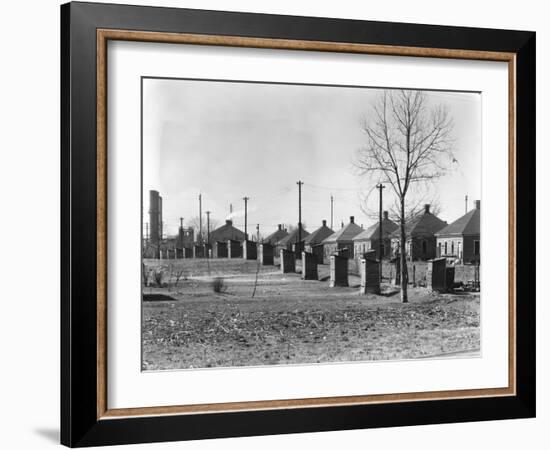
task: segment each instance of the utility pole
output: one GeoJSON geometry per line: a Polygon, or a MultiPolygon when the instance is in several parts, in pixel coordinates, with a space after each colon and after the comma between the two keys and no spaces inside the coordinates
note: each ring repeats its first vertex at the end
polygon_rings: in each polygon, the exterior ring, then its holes
{"type": "Polygon", "coordinates": [[[199,232],[197,237],[197,241],[200,242],[202,242],[202,194],[199,194],[199,198],[198,196],[199,202],[199,232]]]}
{"type": "Polygon", "coordinates": [[[465,195],[465,213],[469,212],[468,211],[468,195],[465,195]]]}
{"type": "Polygon", "coordinates": [[[245,205],[245,222],[244,226],[245,240],[248,240],[247,227],[247,205],[248,201],[250,198],[245,196],[243,198],[245,205]]]}
{"type": "Polygon", "coordinates": [[[261,242],[260,241],[260,224],[257,224],[256,227],[257,239],[257,243],[261,242]]]}
{"type": "Polygon", "coordinates": [[[210,217],[211,211],[206,211],[205,213],[207,216],[207,244],[211,243],[210,242],[210,217]]]}
{"type": "Polygon", "coordinates": [[[332,194],[331,194],[330,198],[331,204],[331,229],[333,229],[333,212],[334,208],[333,206],[334,202],[334,198],[332,194]]]}
{"type": "Polygon", "coordinates": [[[380,284],[382,280],[381,273],[382,275],[382,260],[384,251],[383,234],[383,218],[382,205],[383,189],[386,187],[382,183],[378,183],[376,186],[377,189],[379,189],[379,262],[380,271],[379,273],[380,280],[380,284]]]}
{"type": "Polygon", "coordinates": [[[303,184],[304,184],[300,179],[297,183],[299,190],[299,203],[298,208],[299,212],[298,225],[298,236],[297,247],[301,253],[301,233],[302,229],[301,210],[301,190],[303,184]]]}

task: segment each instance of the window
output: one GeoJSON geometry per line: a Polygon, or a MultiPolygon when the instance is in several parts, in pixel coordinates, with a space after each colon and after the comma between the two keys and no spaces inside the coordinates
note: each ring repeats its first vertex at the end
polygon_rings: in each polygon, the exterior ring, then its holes
{"type": "Polygon", "coordinates": [[[444,254],[447,255],[448,242],[446,241],[445,240],[444,247],[444,254]]]}
{"type": "Polygon", "coordinates": [[[479,256],[480,254],[480,241],[478,240],[474,240],[474,256],[479,256]]]}
{"type": "Polygon", "coordinates": [[[452,241],[451,244],[451,254],[454,255],[454,241],[452,241]]]}
{"type": "Polygon", "coordinates": [[[438,254],[439,258],[441,256],[442,248],[442,244],[440,241],[438,244],[438,254]]]}

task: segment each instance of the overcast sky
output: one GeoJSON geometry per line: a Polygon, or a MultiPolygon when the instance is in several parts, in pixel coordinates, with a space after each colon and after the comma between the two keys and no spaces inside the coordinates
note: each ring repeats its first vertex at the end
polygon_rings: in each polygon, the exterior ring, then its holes
{"type": "MultiPolygon", "coordinates": [[[[248,212],[249,232],[259,223],[262,235],[267,235],[275,229],[278,223],[295,224],[298,220],[298,180],[302,180],[302,220],[311,232],[326,218],[330,225],[330,194],[334,196],[334,228],[338,230],[341,221],[348,222],[349,216],[354,215],[358,224],[370,225],[374,220],[363,212],[360,203],[372,186],[372,182],[356,173],[353,164],[354,154],[366,141],[360,126],[381,90],[372,88],[291,85],[187,80],[143,79],[143,210],[146,223],[150,189],[157,189],[163,198],[164,232],[169,235],[177,232],[180,217],[184,217],[184,223],[198,215],[198,194],[202,193],[203,211],[210,210],[212,219],[222,222],[229,215],[229,204],[233,205],[235,225],[243,227],[243,196],[250,197],[248,212]]],[[[457,162],[446,175],[438,179],[430,190],[430,197],[439,203],[441,210],[440,217],[449,223],[465,213],[464,195],[469,195],[469,210],[481,193],[481,96],[476,93],[428,92],[430,104],[446,103],[454,122],[454,152],[457,162]]],[[[365,208],[374,212],[378,206],[378,195],[370,195],[365,208]]],[[[389,208],[394,199],[391,189],[385,189],[384,209],[389,208]]]]}

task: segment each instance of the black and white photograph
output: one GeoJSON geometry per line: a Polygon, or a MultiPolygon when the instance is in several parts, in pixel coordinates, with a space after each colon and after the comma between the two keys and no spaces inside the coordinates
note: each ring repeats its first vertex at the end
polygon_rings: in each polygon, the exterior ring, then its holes
{"type": "Polygon", "coordinates": [[[481,151],[481,93],[358,86],[312,85],[241,81],[142,77],[142,371],[438,358],[464,358],[480,356],[481,151]]]}

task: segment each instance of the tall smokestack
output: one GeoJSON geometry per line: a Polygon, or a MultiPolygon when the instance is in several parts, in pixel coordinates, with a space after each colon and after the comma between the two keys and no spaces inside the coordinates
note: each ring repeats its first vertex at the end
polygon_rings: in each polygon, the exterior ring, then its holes
{"type": "Polygon", "coordinates": [[[149,193],[150,197],[149,206],[149,225],[150,241],[152,245],[158,245],[160,238],[160,230],[161,226],[160,222],[161,214],[160,197],[158,191],[154,190],[150,190],[149,193]]]}
{"type": "Polygon", "coordinates": [[[163,236],[163,200],[160,194],[158,198],[159,200],[159,239],[162,240],[163,236]]]}

